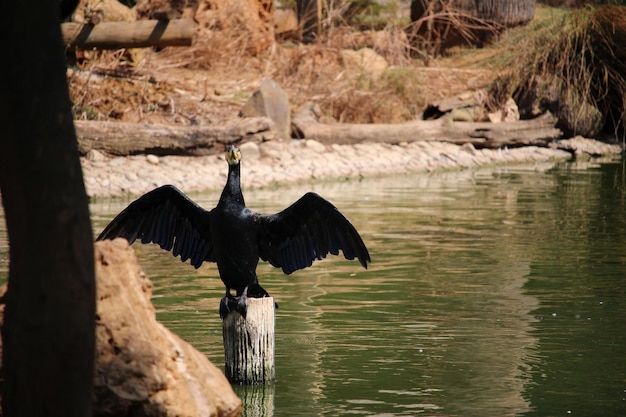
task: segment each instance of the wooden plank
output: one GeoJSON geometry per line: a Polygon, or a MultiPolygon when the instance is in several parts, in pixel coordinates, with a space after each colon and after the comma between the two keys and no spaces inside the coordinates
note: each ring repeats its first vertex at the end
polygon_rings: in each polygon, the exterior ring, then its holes
{"type": "Polygon", "coordinates": [[[190,19],[178,19],[176,20],[142,20],[131,22],[102,22],[98,24],[82,24],[70,22],[61,24],[63,40],[64,44],[71,48],[92,49],[105,49],[138,48],[153,46],[159,47],[172,46],[190,46],[195,28],[195,23],[190,19]]]}

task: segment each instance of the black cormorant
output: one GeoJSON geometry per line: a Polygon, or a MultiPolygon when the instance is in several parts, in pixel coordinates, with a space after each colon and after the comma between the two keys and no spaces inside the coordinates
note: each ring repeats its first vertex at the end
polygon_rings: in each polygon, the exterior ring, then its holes
{"type": "Polygon", "coordinates": [[[334,205],[317,194],[310,192],[282,211],[272,215],[263,215],[246,208],[240,185],[240,150],[233,146],[228,149],[226,156],[229,168],[227,182],[216,207],[208,211],[199,206],[173,185],[167,185],[154,189],[133,202],[112,220],[96,240],[124,238],[131,244],[138,238],[143,243],[152,242],[180,257],[184,263],[188,258],[196,269],[205,261],[216,262],[222,280],[226,287],[226,295],[220,303],[220,314],[223,319],[230,310],[237,310],[245,317],[247,306],[247,297],[263,297],[269,294],[259,285],[256,270],[259,258],[281,268],[287,274],[312,265],[314,259],[324,259],[328,253],[335,255],[342,251],[346,259],[357,259],[365,269],[370,258],[367,248],[355,228],[334,205]],[[231,289],[236,291],[236,298],[229,293],[231,289]]]}

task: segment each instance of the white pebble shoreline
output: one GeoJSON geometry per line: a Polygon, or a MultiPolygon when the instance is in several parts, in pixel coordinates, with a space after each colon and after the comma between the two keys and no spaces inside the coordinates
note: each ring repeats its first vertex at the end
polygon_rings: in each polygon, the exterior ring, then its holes
{"type": "MultiPolygon", "coordinates": [[[[243,187],[263,187],[273,184],[290,183],[315,179],[347,178],[411,172],[431,172],[435,170],[467,169],[481,166],[566,160],[571,159],[571,153],[561,150],[531,146],[509,149],[476,149],[468,144],[461,146],[444,142],[420,141],[397,145],[381,143],[364,143],[352,145],[325,145],[314,140],[294,141],[270,141],[259,144],[249,143],[241,145],[243,170],[242,183],[243,187]]],[[[89,197],[103,197],[127,195],[141,195],[161,185],[172,184],[186,192],[222,189],[226,180],[227,166],[223,155],[201,156],[169,156],[141,155],[122,157],[109,157],[93,150],[87,157],[81,158],[86,189],[89,197]]]]}

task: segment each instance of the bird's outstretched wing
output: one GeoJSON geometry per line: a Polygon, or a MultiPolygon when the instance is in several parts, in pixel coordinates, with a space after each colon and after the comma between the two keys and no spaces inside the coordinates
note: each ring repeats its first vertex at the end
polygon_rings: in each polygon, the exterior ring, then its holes
{"type": "Polygon", "coordinates": [[[314,259],[324,259],[328,253],[335,255],[342,251],[346,259],[351,260],[357,258],[363,267],[367,268],[370,257],[366,246],[355,228],[337,208],[328,201],[315,193],[309,192],[283,211],[272,215],[265,216],[259,215],[259,246],[261,259],[270,262],[273,266],[282,268],[285,273],[289,274],[296,270],[311,266],[314,259]]]}
{"type": "Polygon", "coordinates": [[[172,252],[174,256],[180,256],[183,262],[190,258],[192,266],[197,268],[205,261],[213,261],[213,244],[210,237],[209,222],[209,213],[190,199],[176,187],[169,185],[165,185],[149,192],[133,202],[110,222],[96,240],[112,239],[118,237],[125,238],[131,244],[138,238],[143,243],[158,243],[161,248],[172,252]]]}

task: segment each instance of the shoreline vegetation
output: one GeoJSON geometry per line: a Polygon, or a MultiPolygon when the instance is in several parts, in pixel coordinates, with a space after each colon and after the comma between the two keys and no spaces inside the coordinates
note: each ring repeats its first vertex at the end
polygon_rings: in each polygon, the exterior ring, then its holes
{"type": "MultiPolygon", "coordinates": [[[[93,197],[139,195],[168,182],[188,192],[222,188],[225,178],[224,145],[231,143],[243,148],[244,187],[265,187],[273,184],[335,178],[342,179],[396,173],[459,169],[523,162],[527,163],[620,153],[624,148],[574,136],[599,137],[599,132],[612,132],[614,142],[624,135],[623,80],[620,46],[626,33],[625,7],[617,5],[567,9],[536,5],[534,18],[526,25],[492,33],[492,39],[480,47],[463,45],[433,53],[413,45],[406,31],[409,1],[396,1],[398,9],[377,17],[386,25],[366,27],[324,20],[324,31],[313,43],[304,43],[275,27],[264,33],[268,23],[243,6],[244,2],[232,1],[228,7],[212,9],[201,2],[193,14],[196,26],[192,46],[177,47],[70,52],[75,63],[67,72],[80,143],[89,143],[81,159],[88,196],[93,197]],[[447,127],[458,121],[469,124],[503,126],[523,120],[536,120],[548,111],[558,119],[553,129],[563,133],[555,138],[543,135],[541,147],[507,143],[499,130],[494,132],[491,150],[469,142],[445,143],[431,140],[421,131],[389,144],[380,133],[364,139],[315,137],[345,127],[399,126],[417,120],[447,127]],[[282,114],[291,115],[296,139],[289,139],[289,122],[282,129],[247,133],[230,125],[252,123],[238,117],[267,78],[276,82],[286,93],[282,114]],[[316,107],[314,123],[298,124],[298,110],[309,102],[316,107]],[[169,149],[170,143],[185,143],[201,152],[198,156],[178,156],[183,148],[169,149]],[[140,126],[161,127],[167,135],[160,138],[140,126]],[[107,152],[105,144],[131,149],[116,155],[107,152]],[[106,130],[103,125],[125,137],[108,140],[106,130]],[[200,137],[216,125],[215,139],[200,137]],[[131,125],[146,134],[132,137],[131,125]],[[613,30],[609,35],[603,23],[610,19],[613,30]],[[578,73],[581,78],[566,77],[578,73]]],[[[101,19],[108,20],[115,13],[105,7],[112,4],[124,13],[126,22],[149,17],[151,12],[129,9],[115,1],[101,0],[96,7],[101,19]]],[[[73,16],[73,22],[89,22],[88,16],[73,16]]],[[[536,145],[531,136],[521,134],[528,144],[536,145]]]]}

